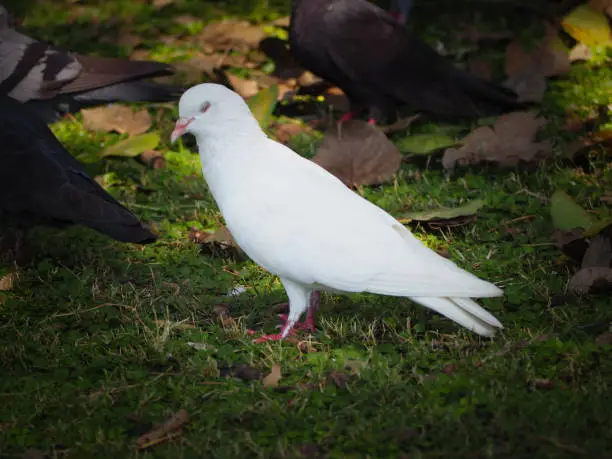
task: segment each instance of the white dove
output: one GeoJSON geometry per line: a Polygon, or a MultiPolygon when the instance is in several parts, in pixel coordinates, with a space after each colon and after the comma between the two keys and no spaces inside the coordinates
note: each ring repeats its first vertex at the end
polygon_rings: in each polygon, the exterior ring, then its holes
{"type": "Polygon", "coordinates": [[[203,175],[235,241],[253,261],[280,278],[289,298],[289,315],[279,334],[264,336],[255,341],[282,340],[297,326],[312,328],[320,290],[335,292],[365,292],[402,297],[406,297],[441,314],[480,335],[491,336],[504,326],[494,317],[470,298],[501,296],[501,289],[465,271],[426,247],[407,229],[388,213],[355,193],[329,172],[266,136],[241,96],[221,85],[207,83],[192,87],[183,94],[179,103],[179,118],[170,138],[172,142],[187,132],[197,139],[203,175]],[[296,322],[307,309],[309,318],[302,325],[296,322]]]}

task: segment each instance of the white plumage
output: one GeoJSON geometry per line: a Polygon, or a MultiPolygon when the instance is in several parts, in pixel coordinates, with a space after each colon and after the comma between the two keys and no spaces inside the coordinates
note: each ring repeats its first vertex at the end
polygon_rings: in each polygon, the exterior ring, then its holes
{"type": "Polygon", "coordinates": [[[266,136],[239,95],[220,85],[202,83],[184,93],[179,104],[180,118],[172,135],[172,141],[186,132],[194,134],[198,143],[203,174],[233,236],[242,249],[258,264],[281,279],[289,297],[290,309],[288,320],[280,335],[274,335],[273,339],[286,337],[303,312],[308,309],[311,293],[316,290],[339,292],[368,292],[409,298],[446,316],[478,334],[491,337],[502,324],[470,298],[501,296],[501,289],[465,271],[426,247],[407,229],[389,214],[352,191],[326,170],[266,136]]]}

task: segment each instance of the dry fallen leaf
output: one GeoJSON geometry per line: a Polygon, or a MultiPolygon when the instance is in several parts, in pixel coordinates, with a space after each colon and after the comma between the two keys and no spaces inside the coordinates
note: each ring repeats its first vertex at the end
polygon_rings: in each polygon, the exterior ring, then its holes
{"type": "Polygon", "coordinates": [[[292,137],[301,133],[311,133],[312,129],[308,125],[301,123],[285,123],[283,124],[277,124],[273,125],[272,130],[277,141],[284,144],[288,143],[292,137]]]}
{"type": "Polygon", "coordinates": [[[262,383],[264,387],[278,387],[280,379],[282,378],[281,369],[280,365],[276,364],[272,364],[271,373],[264,377],[262,383]]]}
{"type": "Polygon", "coordinates": [[[222,257],[232,257],[236,258],[241,256],[241,250],[235,242],[229,230],[224,226],[220,224],[215,232],[210,232],[191,228],[187,238],[191,241],[200,244],[202,253],[210,254],[210,255],[222,257]]]}
{"type": "Polygon", "coordinates": [[[549,390],[554,388],[556,384],[554,380],[540,378],[536,378],[531,381],[531,385],[536,389],[549,390]]]}
{"type": "Polygon", "coordinates": [[[539,46],[531,51],[525,51],[519,41],[514,41],[509,44],[506,51],[506,72],[509,78],[504,84],[518,94],[520,102],[540,102],[547,88],[547,77],[565,74],[570,70],[571,66],[568,50],[561,40],[557,32],[552,26],[548,26],[546,34],[539,46]]]}
{"type": "Polygon", "coordinates": [[[137,448],[140,450],[148,448],[172,439],[181,434],[180,429],[189,422],[189,415],[186,410],[180,410],[180,411],[172,415],[167,421],[151,430],[151,431],[139,437],[137,441],[137,448]]]}
{"type": "Polygon", "coordinates": [[[612,331],[608,331],[598,335],[594,342],[600,346],[612,346],[612,331]]]}
{"type": "Polygon", "coordinates": [[[260,371],[248,365],[244,364],[238,364],[240,365],[221,366],[219,367],[220,377],[232,377],[240,379],[246,381],[252,381],[261,379],[262,375],[260,371]]]}
{"type": "Polygon", "coordinates": [[[19,277],[18,273],[15,271],[13,271],[6,274],[0,278],[0,291],[11,291],[14,287],[15,284],[19,277]]]}
{"type": "Polygon", "coordinates": [[[160,169],[165,167],[165,159],[162,153],[154,150],[147,150],[138,156],[137,158],[139,162],[151,169],[160,169]]]}
{"type": "Polygon", "coordinates": [[[313,161],[333,174],[349,186],[378,184],[391,179],[398,169],[401,163],[401,155],[398,150],[379,129],[365,122],[356,120],[349,120],[338,127],[333,126],[326,134],[313,161]]]}
{"type": "Polygon", "coordinates": [[[253,25],[246,21],[232,20],[226,20],[221,22],[210,23],[197,35],[197,41],[215,49],[227,50],[225,49],[236,49],[242,51],[246,51],[258,47],[260,41],[267,36],[262,27],[253,25]]]}
{"type": "Polygon", "coordinates": [[[83,126],[87,129],[97,131],[108,132],[115,131],[119,133],[124,133],[132,135],[137,135],[145,132],[152,126],[152,119],[148,111],[145,109],[135,112],[128,107],[116,104],[81,110],[83,118],[83,126]]]}
{"type": "Polygon", "coordinates": [[[516,166],[520,161],[527,162],[532,162],[549,156],[552,152],[552,144],[548,141],[536,142],[534,139],[539,129],[547,124],[547,120],[538,117],[532,112],[514,112],[500,116],[491,128],[486,126],[477,128],[461,141],[463,145],[459,148],[448,148],[444,154],[442,162],[446,169],[451,169],[458,163],[462,165],[478,163],[482,161],[490,162],[502,166],[516,166]]]}
{"type": "Polygon", "coordinates": [[[335,385],[340,389],[346,389],[347,387],[348,376],[346,373],[333,370],[329,373],[327,377],[327,382],[331,382],[335,385]]]}
{"type": "Polygon", "coordinates": [[[235,320],[231,316],[229,310],[229,306],[226,304],[219,304],[214,307],[215,314],[220,321],[224,327],[234,327],[236,324],[235,320]]]}
{"type": "Polygon", "coordinates": [[[582,260],[581,269],[571,278],[569,286],[571,290],[580,295],[594,292],[609,291],[612,287],[612,242],[609,236],[608,231],[604,230],[598,235],[592,238],[582,260]]]}
{"type": "Polygon", "coordinates": [[[234,90],[241,96],[246,99],[253,96],[257,94],[259,90],[259,84],[254,80],[248,80],[237,76],[230,73],[226,73],[226,76],[230,84],[234,90]]]}

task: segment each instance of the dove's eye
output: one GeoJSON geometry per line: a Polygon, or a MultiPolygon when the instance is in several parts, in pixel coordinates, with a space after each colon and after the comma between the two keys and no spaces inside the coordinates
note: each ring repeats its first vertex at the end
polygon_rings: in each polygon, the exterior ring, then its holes
{"type": "Polygon", "coordinates": [[[200,109],[201,114],[202,113],[206,113],[210,107],[211,106],[210,102],[207,101],[203,103],[200,109]]]}

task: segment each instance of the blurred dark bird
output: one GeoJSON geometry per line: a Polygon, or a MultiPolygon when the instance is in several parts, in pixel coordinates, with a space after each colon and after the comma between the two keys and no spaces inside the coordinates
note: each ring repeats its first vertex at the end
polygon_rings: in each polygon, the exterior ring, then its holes
{"type": "Polygon", "coordinates": [[[85,107],[119,101],[126,102],[146,101],[155,102],[177,100],[183,92],[182,88],[139,80],[147,78],[169,75],[173,73],[173,69],[170,65],[149,61],[133,61],[126,59],[94,57],[81,55],[65,51],[46,43],[41,42],[20,33],[11,27],[10,17],[6,9],[0,5],[0,93],[5,94],[19,101],[35,106],[35,111],[47,122],[55,121],[64,114],[77,111],[85,107]]]}
{"type": "Polygon", "coordinates": [[[332,82],[343,90],[351,102],[351,112],[344,115],[341,121],[346,121],[365,109],[369,110],[370,122],[380,121],[386,117],[395,115],[398,107],[406,104],[415,110],[427,112],[440,116],[474,118],[500,113],[518,108],[515,92],[484,80],[456,67],[408,31],[388,13],[366,0],[293,0],[290,28],[290,42],[292,51],[297,61],[317,75],[332,82]]]}
{"type": "Polygon", "coordinates": [[[65,226],[72,224],[81,224],[119,241],[145,244],[156,240],[156,236],[142,225],[137,217],[118,202],[86,174],[80,163],[70,155],[41,119],[34,114],[30,108],[4,95],[0,95],[0,257],[4,245],[4,251],[11,251],[11,246],[19,245],[25,231],[33,225],[65,226]]]}

